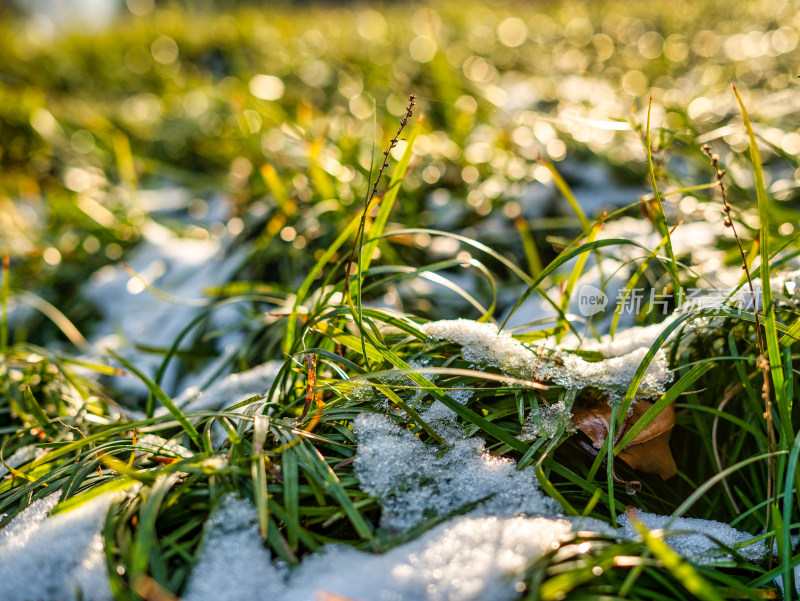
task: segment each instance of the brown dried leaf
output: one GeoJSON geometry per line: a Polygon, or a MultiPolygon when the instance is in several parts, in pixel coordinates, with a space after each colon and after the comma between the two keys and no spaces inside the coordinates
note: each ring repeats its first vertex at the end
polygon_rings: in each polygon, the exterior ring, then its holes
{"type": "MultiPolygon", "coordinates": [[[[640,433],[632,440],[618,456],[632,468],[645,473],[655,473],[665,480],[673,476],[678,471],[669,447],[669,438],[674,422],[674,405],[669,405],[640,433]]],[[[608,436],[611,408],[605,400],[602,398],[590,405],[574,408],[572,423],[590,438],[595,447],[600,447],[608,436]]],[[[647,401],[640,400],[633,405],[632,413],[627,417],[620,437],[629,431],[653,404],[647,401]]]]}

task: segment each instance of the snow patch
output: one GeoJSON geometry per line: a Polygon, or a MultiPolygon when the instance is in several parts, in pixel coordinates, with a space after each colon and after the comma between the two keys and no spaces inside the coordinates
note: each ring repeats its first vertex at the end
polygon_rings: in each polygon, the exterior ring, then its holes
{"type": "Polygon", "coordinates": [[[397,425],[389,418],[378,414],[364,413],[355,419],[355,430],[358,440],[355,468],[362,490],[378,498],[383,510],[381,525],[390,531],[404,531],[434,516],[442,517],[473,503],[481,502],[473,515],[490,515],[509,518],[523,513],[530,515],[555,515],[559,509],[557,503],[539,491],[532,468],[517,471],[515,461],[490,455],[486,450],[484,441],[476,438],[452,441],[450,447],[445,449],[426,444],[407,430],[397,425]]]}
{"type": "Polygon", "coordinates": [[[258,535],[258,518],[255,508],[249,501],[240,499],[233,495],[225,495],[206,525],[204,538],[198,562],[194,568],[185,593],[181,598],[185,601],[260,601],[264,599],[275,599],[282,594],[284,587],[282,571],[271,563],[269,553],[264,547],[258,535]]]}
{"type": "Polygon", "coordinates": [[[102,495],[71,511],[48,517],[48,513],[58,503],[59,493],[54,493],[36,501],[17,515],[0,533],[0,599],[10,601],[35,599],[39,601],[103,601],[111,599],[101,531],[107,513],[115,494],[102,495]]]}
{"type": "MultiPolygon", "coordinates": [[[[576,355],[541,346],[536,353],[504,331],[498,331],[497,325],[462,319],[431,322],[421,325],[420,329],[431,338],[447,340],[461,345],[464,359],[471,362],[493,366],[516,377],[534,377],[541,380],[548,380],[566,388],[582,388],[590,386],[610,391],[625,391],[647,352],[646,348],[637,348],[623,355],[596,362],[589,362],[576,355]]],[[[647,369],[638,391],[643,394],[662,394],[674,376],[669,370],[665,354],[659,349],[647,369]]]]}
{"type": "Polygon", "coordinates": [[[509,518],[464,516],[439,525],[413,541],[394,548],[382,554],[369,554],[344,545],[328,545],[318,553],[308,557],[291,574],[271,564],[257,532],[255,509],[250,502],[227,496],[207,524],[202,550],[183,599],[187,601],[318,601],[324,592],[364,601],[406,600],[411,601],[504,601],[519,598],[518,582],[528,564],[570,535],[573,524],[563,519],[517,517],[509,518]]]}
{"type": "Polygon", "coordinates": [[[136,446],[138,451],[156,455],[163,455],[165,454],[186,459],[194,457],[194,455],[190,450],[174,441],[166,439],[157,435],[148,433],[138,438],[136,442],[136,446]]]}
{"type": "MultiPolygon", "coordinates": [[[[160,291],[190,303],[183,305],[171,304],[146,290],[140,279],[134,278],[121,266],[107,266],[94,273],[84,290],[85,295],[98,306],[104,318],[99,324],[91,341],[98,354],[103,354],[105,347],[111,347],[130,359],[149,376],[153,376],[162,360],[162,356],[136,350],[136,342],[153,347],[169,348],[183,329],[199,314],[208,298],[204,296],[206,289],[226,282],[241,262],[243,255],[241,251],[226,257],[226,247],[229,241],[213,237],[202,240],[179,237],[166,228],[153,222],[147,222],[142,229],[143,239],[126,259],[132,270],[160,291]]],[[[144,391],[143,385],[136,380],[128,378],[114,378],[114,384],[124,390],[144,391]]],[[[165,375],[162,387],[169,392],[176,387],[178,375],[174,362],[165,375]]],[[[211,320],[217,319],[212,312],[211,320]]]]}
{"type": "MultiPolygon", "coordinates": [[[[763,541],[743,546],[746,542],[752,539],[753,535],[738,530],[727,524],[715,521],[692,518],[678,518],[673,520],[670,516],[665,516],[644,512],[636,511],[634,517],[649,530],[662,529],[669,523],[665,540],[676,553],[694,562],[703,564],[730,557],[728,552],[720,548],[715,540],[728,547],[737,548],[739,553],[748,560],[757,561],[763,557],[766,547],[763,541]]],[[[627,513],[619,516],[616,520],[621,527],[620,535],[636,540],[639,536],[627,513]]]]}
{"type": "Polygon", "coordinates": [[[292,576],[287,601],[317,601],[321,590],[361,601],[407,600],[412,601],[505,601],[519,598],[520,591],[516,587],[527,566],[571,532],[571,523],[563,519],[479,517],[465,516],[440,525],[411,542],[395,548],[382,555],[372,555],[343,546],[327,548],[325,552],[309,557],[292,576]]]}

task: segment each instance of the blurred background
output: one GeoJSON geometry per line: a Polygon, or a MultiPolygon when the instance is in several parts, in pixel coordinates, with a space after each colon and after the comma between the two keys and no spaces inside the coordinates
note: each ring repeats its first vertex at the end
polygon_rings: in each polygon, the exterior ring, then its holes
{"type": "MultiPolygon", "coordinates": [[[[12,333],[19,340],[76,344],[89,354],[110,345],[155,368],[176,337],[211,299],[246,293],[261,294],[261,300],[214,314],[194,336],[167,382],[173,390],[209,361],[253,363],[276,352],[263,312],[290,303],[297,285],[363,203],[379,152],[396,130],[412,92],[417,95],[414,119],[423,116],[422,131],[389,228],[420,227],[463,233],[511,256],[533,274],[582,229],[554,183],[553,169],[562,175],[589,217],[637,203],[649,190],[643,135],[650,96],[656,167],[667,191],[710,181],[712,174],[698,147],[710,142],[729,171],[732,201],[748,207],[751,176],[731,82],[739,85],[762,144],[770,194],[789,211],[798,197],[800,18],[795,3],[782,1],[574,2],[446,1],[430,3],[226,2],[22,0],[3,4],[0,37],[0,246],[11,258],[13,296],[12,333]]],[[[374,302],[435,318],[471,310],[462,297],[417,282],[382,289],[374,302]]],[[[396,238],[381,259],[415,265],[445,257],[469,259],[469,250],[451,239],[419,233],[396,238]]],[[[717,202],[709,195],[687,193],[671,197],[667,209],[675,219],[720,221],[717,202]]],[[[487,285],[455,269],[452,280],[478,296],[487,285]]],[[[780,235],[794,235],[796,222],[777,214],[780,235]]],[[[511,286],[501,290],[501,304],[513,302],[520,290],[511,286]]],[[[396,161],[405,149],[402,141],[391,155],[396,161]]]]}

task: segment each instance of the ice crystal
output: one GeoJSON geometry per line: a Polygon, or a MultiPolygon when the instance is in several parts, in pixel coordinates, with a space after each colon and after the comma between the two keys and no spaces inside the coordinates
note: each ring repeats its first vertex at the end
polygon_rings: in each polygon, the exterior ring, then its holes
{"type": "Polygon", "coordinates": [[[540,405],[529,413],[522,428],[519,438],[524,441],[533,440],[539,438],[551,439],[562,429],[568,432],[574,431],[574,427],[571,422],[572,413],[563,400],[549,405],[540,405]]]}
{"type": "MultiPolygon", "coordinates": [[[[590,362],[576,355],[555,349],[540,348],[535,352],[494,325],[463,319],[430,322],[421,326],[421,330],[432,338],[447,340],[461,345],[464,359],[472,362],[496,367],[512,375],[551,381],[566,388],[582,388],[591,386],[607,390],[627,389],[648,350],[640,347],[625,354],[600,361],[590,362]]],[[[638,391],[643,394],[661,393],[672,380],[665,354],[659,350],[648,366],[638,391]]]]}
{"type": "MultiPolygon", "coordinates": [[[[672,520],[666,532],[665,540],[676,553],[699,564],[729,557],[729,553],[720,547],[716,541],[728,547],[736,548],[743,557],[756,562],[764,555],[766,547],[764,541],[745,545],[754,536],[720,522],[693,518],[679,518],[672,520]]],[[[636,511],[634,517],[649,530],[665,528],[671,517],[636,511]]],[[[621,528],[621,535],[633,539],[638,538],[638,533],[631,522],[630,516],[626,513],[619,516],[617,520],[621,528]]]]}
{"type": "Polygon", "coordinates": [[[430,517],[443,516],[473,503],[480,502],[478,510],[481,515],[513,516],[522,513],[530,515],[555,514],[558,505],[538,490],[532,469],[518,471],[512,460],[492,456],[485,450],[484,441],[476,438],[454,440],[447,450],[425,444],[411,433],[382,415],[365,413],[356,418],[355,427],[358,443],[355,466],[363,490],[378,498],[383,508],[381,526],[394,531],[406,530],[430,517]]]}
{"type": "Polygon", "coordinates": [[[206,524],[200,555],[182,599],[186,601],[257,601],[279,597],[284,587],[282,571],[272,565],[268,551],[264,547],[258,535],[257,513],[251,502],[230,495],[223,497],[217,509],[206,524]]]}

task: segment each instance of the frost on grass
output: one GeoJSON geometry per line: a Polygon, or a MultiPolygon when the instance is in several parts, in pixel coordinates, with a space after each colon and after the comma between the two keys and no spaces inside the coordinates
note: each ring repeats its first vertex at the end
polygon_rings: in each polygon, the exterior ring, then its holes
{"type": "MultiPolygon", "coordinates": [[[[513,376],[551,381],[566,388],[582,388],[590,386],[610,391],[626,390],[647,352],[648,348],[638,347],[622,355],[595,362],[587,361],[576,355],[553,349],[541,347],[534,351],[505,332],[500,332],[494,324],[484,323],[463,319],[428,322],[419,328],[431,338],[450,341],[461,345],[463,359],[474,363],[493,366],[513,376]]],[[[665,354],[659,350],[649,364],[638,390],[643,394],[655,394],[663,392],[672,380],[665,354]]]]}
{"type": "MultiPolygon", "coordinates": [[[[740,531],[727,524],[715,521],[692,518],[677,518],[672,521],[666,531],[665,540],[676,553],[697,563],[706,563],[730,557],[730,553],[718,544],[737,549],[744,558],[753,561],[761,560],[765,552],[765,545],[762,541],[750,544],[745,544],[754,537],[750,534],[740,531]]],[[[635,518],[649,530],[664,529],[670,521],[671,517],[636,511],[635,518]]],[[[632,539],[638,539],[638,533],[627,513],[616,518],[621,527],[620,536],[632,539]]]]}
{"type": "Polygon", "coordinates": [[[571,421],[572,413],[563,400],[549,405],[540,405],[529,413],[523,425],[519,438],[524,441],[528,441],[540,438],[551,439],[561,430],[569,432],[575,429],[571,421]]]}
{"type": "Polygon", "coordinates": [[[536,370],[538,357],[520,342],[504,332],[498,332],[497,325],[463,319],[430,322],[421,325],[420,330],[430,337],[457,343],[462,346],[462,355],[465,360],[474,363],[491,365],[516,376],[529,376],[536,370]]]}
{"type": "Polygon", "coordinates": [[[519,580],[528,564],[567,536],[572,527],[568,520],[518,517],[514,518],[463,516],[438,526],[413,541],[392,549],[383,555],[371,555],[343,546],[329,547],[322,553],[307,558],[292,577],[287,600],[308,601],[320,599],[323,591],[362,601],[404,600],[415,601],[505,601],[519,598],[522,588],[519,580]]]}
{"type": "Polygon", "coordinates": [[[103,601],[111,598],[101,530],[114,494],[108,494],[98,497],[71,511],[48,517],[48,513],[57,503],[60,494],[55,493],[35,502],[18,514],[0,533],[0,599],[10,601],[35,599],[39,601],[103,601]]]}
{"type": "Polygon", "coordinates": [[[490,456],[479,438],[454,440],[446,450],[425,444],[410,432],[398,426],[388,418],[381,415],[365,413],[356,418],[355,429],[358,440],[355,468],[363,490],[379,499],[383,510],[381,525],[390,531],[404,531],[432,517],[442,517],[473,503],[479,503],[476,515],[491,515],[509,517],[521,514],[536,515],[552,515],[557,512],[558,504],[538,490],[532,469],[518,471],[513,460],[490,456]]]}
{"type": "Polygon", "coordinates": [[[257,513],[251,502],[229,495],[223,497],[213,515],[206,524],[202,547],[198,561],[194,568],[185,593],[181,598],[185,601],[260,601],[264,599],[276,599],[283,593],[283,573],[271,563],[269,554],[258,536],[257,513]]]}

